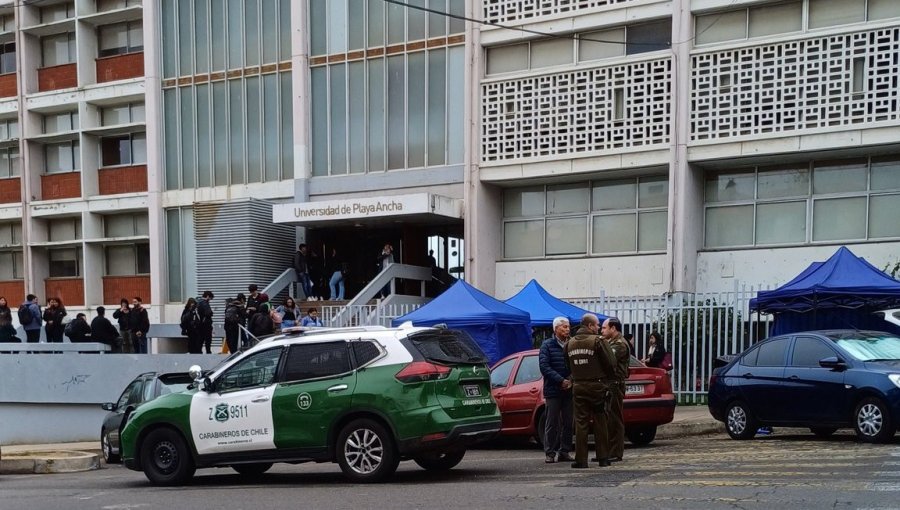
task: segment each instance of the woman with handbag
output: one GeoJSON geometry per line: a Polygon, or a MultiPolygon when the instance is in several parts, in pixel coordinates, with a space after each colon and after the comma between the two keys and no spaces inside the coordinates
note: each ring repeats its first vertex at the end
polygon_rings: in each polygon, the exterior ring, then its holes
{"type": "Polygon", "coordinates": [[[654,330],[649,337],[649,342],[650,344],[646,356],[641,361],[650,367],[663,368],[663,361],[667,352],[661,334],[654,330]]]}

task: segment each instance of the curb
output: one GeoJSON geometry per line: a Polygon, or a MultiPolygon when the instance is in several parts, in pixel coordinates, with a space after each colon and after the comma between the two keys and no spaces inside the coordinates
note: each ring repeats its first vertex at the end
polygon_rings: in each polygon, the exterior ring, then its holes
{"type": "Polygon", "coordinates": [[[722,433],[726,432],[724,423],[716,421],[702,421],[700,422],[670,423],[659,427],[655,439],[672,439],[690,436],[708,435],[722,433]]]}
{"type": "Polygon", "coordinates": [[[51,452],[26,452],[11,454],[7,453],[0,461],[0,474],[48,474],[78,472],[100,469],[100,454],[80,451],[53,451],[51,452]]]}

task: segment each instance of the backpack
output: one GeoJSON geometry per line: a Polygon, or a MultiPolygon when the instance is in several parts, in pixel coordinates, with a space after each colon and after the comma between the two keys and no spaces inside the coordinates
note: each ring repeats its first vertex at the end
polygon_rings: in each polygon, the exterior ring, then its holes
{"type": "Polygon", "coordinates": [[[231,304],[227,307],[224,313],[225,324],[234,325],[240,323],[240,308],[236,305],[231,304]]]}
{"type": "Polygon", "coordinates": [[[65,325],[64,332],[65,336],[71,339],[74,332],[74,328],[75,320],[72,320],[65,325]]]}
{"type": "Polygon", "coordinates": [[[196,308],[190,310],[184,310],[181,317],[180,326],[184,334],[190,331],[196,331],[199,326],[200,322],[199,316],[197,312],[196,308]]]}
{"type": "Polygon", "coordinates": [[[22,326],[25,326],[31,324],[34,318],[31,312],[29,305],[24,304],[19,307],[17,312],[19,321],[22,326]]]}

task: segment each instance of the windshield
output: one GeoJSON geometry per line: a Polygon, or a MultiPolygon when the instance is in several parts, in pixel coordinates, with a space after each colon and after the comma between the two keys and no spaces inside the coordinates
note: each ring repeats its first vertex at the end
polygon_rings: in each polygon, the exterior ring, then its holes
{"type": "Polygon", "coordinates": [[[861,361],[873,361],[900,360],[900,338],[885,333],[884,335],[868,334],[849,334],[840,336],[833,339],[835,343],[854,358],[861,361]]]}

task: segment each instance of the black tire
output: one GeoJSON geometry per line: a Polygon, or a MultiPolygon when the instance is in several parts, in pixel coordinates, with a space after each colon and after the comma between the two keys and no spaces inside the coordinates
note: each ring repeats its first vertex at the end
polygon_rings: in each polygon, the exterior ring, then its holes
{"type": "Polygon", "coordinates": [[[195,471],[195,466],[189,450],[183,438],[174,430],[167,428],[162,428],[151,431],[141,444],[141,466],[145,475],[153,485],[164,486],[182,485],[191,479],[195,471]]]}
{"type": "Polygon", "coordinates": [[[873,397],[869,397],[864,399],[856,406],[853,420],[857,435],[860,441],[871,443],[884,443],[890,441],[894,435],[895,429],[891,419],[890,410],[882,400],[873,397]]]}
{"type": "Polygon", "coordinates": [[[538,419],[536,423],[536,432],[534,438],[539,448],[543,449],[545,444],[546,426],[546,414],[543,409],[539,413],[538,419]]]}
{"type": "Polygon", "coordinates": [[[399,456],[396,451],[395,442],[389,431],[382,424],[370,419],[356,419],[345,426],[339,434],[335,448],[337,460],[345,476],[353,482],[358,483],[372,483],[384,481],[395,473],[399,462],[399,456]]]}
{"type": "Polygon", "coordinates": [[[837,428],[829,427],[810,427],[810,431],[816,436],[821,438],[825,438],[829,437],[834,434],[837,430],[837,428]]]}
{"type": "Polygon", "coordinates": [[[727,432],[732,439],[739,440],[746,440],[754,437],[758,428],[758,424],[751,414],[746,405],[740,401],[736,401],[729,405],[726,412],[726,418],[725,423],[727,432]]]}
{"type": "Polygon", "coordinates": [[[273,463],[251,463],[247,464],[235,464],[231,466],[236,472],[247,477],[256,477],[261,475],[270,469],[273,465],[273,463]]]}
{"type": "Polygon", "coordinates": [[[630,429],[626,429],[626,436],[631,443],[636,446],[644,446],[650,444],[655,438],[657,431],[657,427],[655,426],[647,426],[630,429]]]}
{"type": "Polygon", "coordinates": [[[421,468],[431,471],[446,471],[451,469],[460,463],[467,450],[456,450],[445,452],[435,452],[415,457],[414,460],[421,468]]]}
{"type": "Polygon", "coordinates": [[[112,448],[111,441],[109,437],[109,431],[105,430],[101,430],[101,448],[104,461],[107,464],[117,464],[121,462],[120,455],[113,453],[112,448]]]}

